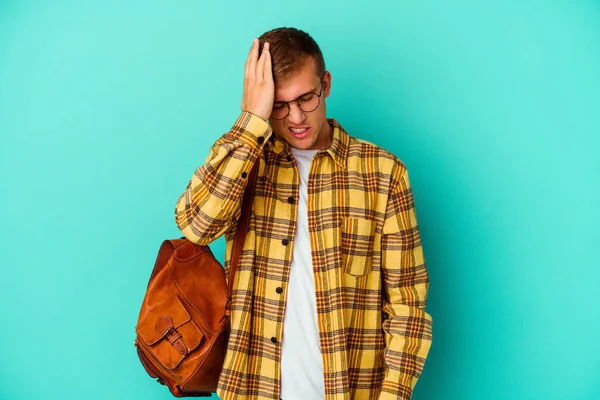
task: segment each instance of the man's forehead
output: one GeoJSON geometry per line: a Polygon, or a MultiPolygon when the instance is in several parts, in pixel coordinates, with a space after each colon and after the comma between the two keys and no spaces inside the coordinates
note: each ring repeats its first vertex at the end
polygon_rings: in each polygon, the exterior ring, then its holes
{"type": "Polygon", "coordinates": [[[318,86],[320,82],[320,78],[317,74],[315,63],[308,60],[300,68],[285,79],[279,80],[275,83],[275,101],[289,101],[294,100],[304,94],[314,91],[318,86]]]}
{"type": "Polygon", "coordinates": [[[313,75],[311,76],[296,76],[275,85],[275,101],[291,101],[303,95],[314,91],[320,83],[318,75],[313,75]]]}

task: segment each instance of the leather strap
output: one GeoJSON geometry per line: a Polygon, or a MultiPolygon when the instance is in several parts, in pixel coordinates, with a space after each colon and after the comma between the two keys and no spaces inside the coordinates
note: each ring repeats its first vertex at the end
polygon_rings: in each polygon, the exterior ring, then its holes
{"type": "Polygon", "coordinates": [[[247,231],[248,231],[250,218],[252,201],[256,184],[257,175],[260,162],[260,158],[258,158],[255,163],[251,171],[243,197],[241,214],[234,239],[232,255],[229,273],[227,292],[226,315],[230,316],[231,311],[230,306],[232,298],[232,294],[235,275],[237,267],[243,248],[247,231]]]}

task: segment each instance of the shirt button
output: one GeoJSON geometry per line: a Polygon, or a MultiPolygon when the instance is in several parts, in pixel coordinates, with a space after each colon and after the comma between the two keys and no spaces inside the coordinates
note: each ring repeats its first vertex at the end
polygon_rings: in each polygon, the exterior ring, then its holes
{"type": "Polygon", "coordinates": [[[288,155],[287,157],[286,155],[286,159],[289,163],[290,162],[292,161],[292,157],[288,155]]]}
{"type": "Polygon", "coordinates": [[[247,177],[247,173],[246,172],[242,172],[241,176],[242,178],[246,178],[247,177]]]}
{"type": "Polygon", "coordinates": [[[280,287],[277,287],[276,289],[276,293],[281,294],[283,291],[284,290],[280,287]]]}
{"type": "Polygon", "coordinates": [[[288,199],[288,203],[293,204],[294,202],[294,197],[290,196],[288,199]]]}
{"type": "Polygon", "coordinates": [[[290,242],[286,239],[283,239],[281,243],[285,246],[287,246],[289,243],[290,242]]]}
{"type": "Polygon", "coordinates": [[[273,337],[271,337],[271,342],[275,344],[277,343],[277,338],[273,337]]]}
{"type": "Polygon", "coordinates": [[[263,144],[265,139],[263,138],[265,137],[261,136],[257,138],[257,141],[259,144],[263,144]]]}

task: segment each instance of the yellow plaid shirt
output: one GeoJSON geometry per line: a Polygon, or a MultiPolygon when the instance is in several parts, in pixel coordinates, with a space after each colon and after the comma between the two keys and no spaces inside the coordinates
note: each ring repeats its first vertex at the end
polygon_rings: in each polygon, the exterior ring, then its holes
{"type": "MultiPolygon", "coordinates": [[[[372,144],[350,137],[334,119],[328,119],[333,131],[332,146],[316,153],[311,165],[308,183],[308,207],[310,243],[313,264],[326,399],[409,399],[422,369],[431,344],[431,316],[424,311],[429,283],[416,218],[411,188],[405,166],[395,156],[372,144]]],[[[299,193],[299,173],[288,147],[261,118],[244,111],[230,131],[217,140],[204,164],[196,170],[184,193],[178,199],[175,211],[177,225],[186,237],[196,243],[206,245],[225,233],[227,242],[225,269],[229,268],[236,225],[241,213],[241,201],[252,166],[259,160],[259,173],[254,195],[250,225],[234,282],[230,338],[217,392],[221,399],[279,399],[281,347],[287,289],[294,243],[299,193]]]]}

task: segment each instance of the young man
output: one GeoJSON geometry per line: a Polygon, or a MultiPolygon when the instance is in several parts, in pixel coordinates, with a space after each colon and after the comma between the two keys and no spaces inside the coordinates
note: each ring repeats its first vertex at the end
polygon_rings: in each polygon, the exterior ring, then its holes
{"type": "Polygon", "coordinates": [[[221,399],[410,399],[431,344],[431,318],[425,311],[428,280],[406,167],[395,156],[374,145],[350,137],[335,119],[327,119],[325,99],[330,95],[332,81],[319,47],[307,33],[287,27],[267,32],[254,41],[246,62],[241,114],[231,130],[215,142],[206,161],[196,170],[175,208],[176,222],[187,239],[206,245],[225,233],[227,242],[225,268],[229,268],[235,231],[247,178],[254,164],[259,162],[259,173],[253,199],[251,222],[235,278],[229,344],[217,392],[221,399]]]}

